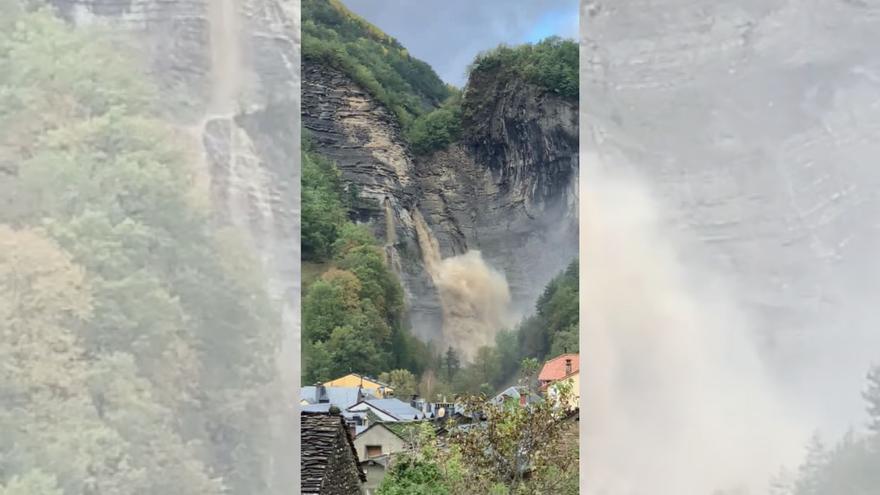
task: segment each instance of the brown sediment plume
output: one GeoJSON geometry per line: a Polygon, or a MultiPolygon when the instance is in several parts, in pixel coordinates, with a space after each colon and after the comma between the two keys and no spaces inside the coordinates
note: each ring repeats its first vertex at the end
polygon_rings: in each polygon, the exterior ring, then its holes
{"type": "Polygon", "coordinates": [[[465,361],[471,361],[480,347],[493,344],[497,332],[511,324],[510,291],[505,277],[486,263],[479,251],[472,250],[460,255],[443,259],[437,242],[419,211],[415,208],[412,213],[424,264],[437,289],[443,312],[443,343],[456,349],[465,361]]]}

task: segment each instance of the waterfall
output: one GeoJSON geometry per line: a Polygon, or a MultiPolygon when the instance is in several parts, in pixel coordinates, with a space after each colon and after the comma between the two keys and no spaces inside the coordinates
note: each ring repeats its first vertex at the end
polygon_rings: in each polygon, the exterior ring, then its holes
{"type": "Polygon", "coordinates": [[[397,239],[394,220],[394,212],[390,198],[386,198],[384,202],[386,231],[386,246],[392,246],[397,243],[397,239]]]}
{"type": "MultiPolygon", "coordinates": [[[[300,272],[298,241],[297,171],[293,167],[293,157],[279,159],[266,149],[268,145],[245,121],[254,116],[243,113],[245,75],[250,69],[243,54],[242,0],[205,0],[209,25],[211,66],[209,100],[201,128],[202,139],[215,207],[223,221],[233,226],[242,236],[261,265],[266,281],[266,291],[279,318],[278,345],[274,355],[264,357],[277,362],[277,377],[266,390],[273,409],[264,420],[272,436],[265,447],[268,454],[266,480],[270,493],[281,493],[297,483],[298,466],[295,461],[298,442],[297,388],[300,377],[295,363],[299,354],[299,321],[297,300],[300,272]]],[[[293,128],[287,139],[298,141],[293,128]]]]}
{"type": "Polygon", "coordinates": [[[402,266],[399,254],[395,246],[397,242],[397,237],[395,229],[394,214],[394,210],[390,198],[386,197],[384,201],[386,233],[386,240],[384,248],[385,259],[386,263],[396,275],[400,278],[402,274],[402,266]]]}
{"type": "Polygon", "coordinates": [[[240,12],[238,0],[208,0],[208,18],[210,23],[211,77],[211,96],[209,104],[209,112],[213,114],[233,114],[237,109],[237,102],[242,85],[243,63],[241,45],[240,12]]]}
{"type": "Polygon", "coordinates": [[[424,265],[438,292],[443,314],[443,345],[455,348],[466,362],[471,362],[480,347],[493,345],[496,332],[514,323],[510,306],[511,298],[507,281],[503,275],[486,264],[479,251],[471,250],[464,254],[442,259],[439,244],[418,209],[414,208],[412,214],[424,265]]]}

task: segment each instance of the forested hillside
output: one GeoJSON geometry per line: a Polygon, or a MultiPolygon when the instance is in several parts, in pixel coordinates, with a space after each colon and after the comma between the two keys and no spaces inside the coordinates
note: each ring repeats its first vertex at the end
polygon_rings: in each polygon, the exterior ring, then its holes
{"type": "Polygon", "coordinates": [[[157,94],[135,55],[100,33],[68,26],[48,11],[24,13],[16,1],[0,2],[0,197],[6,199],[0,211],[0,392],[3,405],[0,416],[0,493],[53,495],[68,494],[267,493],[270,427],[284,395],[277,380],[275,356],[280,337],[277,315],[268,302],[258,264],[252,261],[235,231],[216,227],[195,182],[194,154],[177,132],[156,117],[157,94]]]}
{"type": "Polygon", "coordinates": [[[479,349],[474,363],[466,367],[460,366],[460,360],[452,349],[447,349],[446,353],[436,358],[434,362],[436,380],[433,390],[425,390],[426,393],[449,395],[464,392],[476,393],[480,392],[489,393],[513,382],[517,376],[523,360],[533,360],[535,367],[545,360],[566,352],[578,353],[579,292],[578,261],[575,260],[548,284],[535,306],[534,313],[512,329],[499,332],[496,337],[494,346],[487,346],[479,349]]]}
{"type": "Polygon", "coordinates": [[[406,369],[418,376],[425,367],[428,355],[426,346],[413,337],[403,325],[403,296],[399,280],[386,264],[383,251],[369,230],[350,221],[348,208],[354,200],[341,180],[334,164],[311,151],[309,141],[304,139],[302,160],[303,166],[302,192],[303,258],[304,262],[319,263],[321,273],[317,280],[309,281],[303,298],[303,384],[312,384],[328,380],[339,375],[356,372],[374,376],[392,369],[406,369]]]}
{"type": "Polygon", "coordinates": [[[408,125],[413,118],[433,108],[448,97],[451,91],[439,78],[428,64],[412,57],[399,42],[351,12],[339,0],[302,0],[302,22],[303,57],[342,69],[360,85],[395,113],[403,125],[408,125]]]}

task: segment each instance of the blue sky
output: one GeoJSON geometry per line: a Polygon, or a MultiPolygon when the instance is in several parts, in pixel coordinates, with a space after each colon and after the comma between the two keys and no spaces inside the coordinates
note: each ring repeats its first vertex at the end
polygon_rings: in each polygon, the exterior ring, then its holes
{"type": "Polygon", "coordinates": [[[443,80],[461,87],[465,83],[465,68],[479,52],[504,43],[511,45],[537,41],[551,35],[576,38],[578,31],[578,0],[342,0],[349,8],[397,39],[415,56],[431,64],[443,80]]]}
{"type": "Polygon", "coordinates": [[[553,35],[572,37],[576,37],[579,21],[577,7],[575,4],[572,9],[563,9],[547,11],[538,18],[534,25],[523,40],[530,42],[535,42],[553,35]]]}

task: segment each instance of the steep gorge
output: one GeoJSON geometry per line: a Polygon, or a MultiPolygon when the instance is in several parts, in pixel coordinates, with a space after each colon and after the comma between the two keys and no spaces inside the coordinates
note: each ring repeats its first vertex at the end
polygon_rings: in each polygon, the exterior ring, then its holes
{"type": "Polygon", "coordinates": [[[346,181],[355,184],[364,201],[355,214],[358,221],[370,224],[377,237],[386,239],[389,258],[401,260],[396,267],[406,292],[410,324],[413,332],[424,340],[458,347],[467,358],[480,346],[490,344],[497,329],[511,326],[533,305],[544,285],[577,254],[577,105],[558,96],[519,80],[500,82],[490,77],[473,78],[468,89],[485,101],[476,119],[484,123],[465,132],[466,138],[428,156],[413,155],[394,114],[340,70],[323,63],[306,59],[303,66],[303,124],[319,152],[335,161],[346,181]]]}

